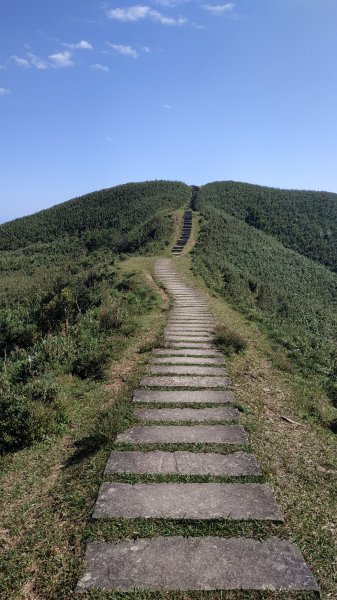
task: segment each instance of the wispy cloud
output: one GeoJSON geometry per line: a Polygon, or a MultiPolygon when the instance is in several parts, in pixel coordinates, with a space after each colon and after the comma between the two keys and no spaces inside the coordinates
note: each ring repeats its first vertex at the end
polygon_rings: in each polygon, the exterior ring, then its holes
{"type": "Polygon", "coordinates": [[[107,73],[110,71],[109,67],[98,63],[90,65],[90,68],[93,70],[99,71],[107,73]]]}
{"type": "Polygon", "coordinates": [[[75,49],[86,50],[92,50],[93,48],[92,44],[89,42],[85,40],[81,40],[80,42],[76,43],[71,43],[73,44],[67,43],[62,43],[62,46],[66,47],[70,49],[77,50],[75,49]]]}
{"type": "Polygon", "coordinates": [[[149,12],[151,10],[149,6],[145,6],[137,5],[139,6],[134,6],[126,8],[118,8],[110,9],[106,12],[109,18],[125,22],[132,22],[137,21],[143,19],[148,16],[149,12]]]}
{"type": "Polygon", "coordinates": [[[46,60],[39,57],[32,53],[27,53],[26,56],[27,56],[29,60],[31,65],[35,67],[38,70],[45,70],[49,68],[50,68],[50,66],[46,60]]]}
{"type": "Polygon", "coordinates": [[[11,55],[11,60],[15,65],[19,67],[30,68],[30,62],[26,58],[18,57],[17,55],[13,55],[12,57],[11,55]]]}
{"type": "Polygon", "coordinates": [[[139,5],[135,6],[131,6],[126,8],[116,8],[107,10],[107,14],[110,19],[117,20],[124,22],[136,22],[148,18],[163,25],[182,25],[186,23],[187,19],[180,17],[171,17],[163,15],[163,14],[147,5],[139,5]]]}
{"type": "Polygon", "coordinates": [[[234,3],[226,3],[224,4],[213,5],[211,4],[203,4],[202,7],[205,10],[209,12],[215,16],[219,16],[227,14],[233,12],[235,5],[234,3]]]}
{"type": "Polygon", "coordinates": [[[54,67],[59,68],[65,68],[74,66],[74,61],[72,60],[72,56],[70,52],[69,51],[65,51],[49,55],[49,59],[54,67]]]}
{"type": "Polygon", "coordinates": [[[135,59],[138,58],[139,54],[136,49],[129,45],[111,44],[113,43],[107,42],[107,45],[118,53],[124,56],[131,57],[135,59]]]}
{"type": "Polygon", "coordinates": [[[11,89],[10,91],[9,89],[4,87],[0,87],[0,96],[3,96],[11,93],[11,89]]]}

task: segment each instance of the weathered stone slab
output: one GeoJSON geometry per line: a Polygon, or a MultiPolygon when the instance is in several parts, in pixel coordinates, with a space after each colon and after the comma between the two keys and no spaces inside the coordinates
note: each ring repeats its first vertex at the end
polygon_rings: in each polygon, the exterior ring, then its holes
{"type": "Polygon", "coordinates": [[[170,319],[167,325],[169,327],[174,326],[172,327],[188,328],[188,329],[196,327],[211,329],[213,332],[215,325],[214,321],[210,319],[202,319],[195,320],[183,318],[181,319],[176,318],[174,319],[170,319]]]}
{"type": "Polygon", "coordinates": [[[189,341],[181,342],[171,342],[167,341],[167,347],[176,348],[193,348],[210,349],[214,348],[214,345],[210,343],[200,342],[187,342],[189,341]]]}
{"type": "Polygon", "coordinates": [[[215,332],[215,326],[213,322],[200,322],[188,321],[185,320],[181,321],[170,321],[167,325],[166,331],[169,331],[171,329],[177,332],[179,329],[179,333],[186,331],[193,333],[197,332],[196,335],[202,332],[213,333],[215,332]]]}
{"type": "MultiPolygon", "coordinates": [[[[181,307],[177,307],[172,309],[170,314],[170,318],[183,318],[190,319],[191,317],[195,319],[199,319],[200,312],[190,308],[189,309],[181,307]],[[193,314],[191,316],[191,313],[195,313],[197,312],[197,315],[193,314]],[[179,314],[179,313],[183,313],[184,314],[179,314]]],[[[205,319],[214,319],[213,315],[211,314],[209,310],[202,310],[202,314],[200,317],[200,319],[204,318],[205,319]]]]}
{"type": "Polygon", "coordinates": [[[230,383],[229,378],[225,377],[199,376],[185,376],[152,376],[144,377],[141,381],[141,385],[147,387],[184,387],[207,388],[227,387],[230,383]]]}
{"type": "Polygon", "coordinates": [[[185,375],[200,375],[221,376],[226,374],[225,370],[221,367],[209,366],[187,365],[151,365],[147,367],[147,373],[154,374],[162,374],[185,375]]]}
{"type": "Polygon", "coordinates": [[[211,334],[197,335],[193,333],[185,333],[179,334],[169,333],[165,332],[165,340],[174,341],[186,341],[197,342],[201,341],[201,342],[214,340],[214,335],[211,334]]]}
{"type": "Polygon", "coordinates": [[[159,356],[200,356],[221,356],[221,353],[217,350],[213,348],[203,349],[183,349],[175,348],[177,349],[163,348],[153,350],[153,354],[159,356]]]}
{"type": "Polygon", "coordinates": [[[164,391],[150,390],[137,390],[134,395],[133,400],[134,403],[172,403],[181,404],[196,403],[194,404],[203,403],[215,404],[230,403],[235,401],[234,393],[232,391],[198,390],[191,391],[179,390],[164,391]]]}
{"type": "Polygon", "coordinates": [[[272,492],[266,485],[255,483],[226,484],[214,483],[156,483],[150,484],[102,483],[93,513],[93,519],[112,518],[160,518],[206,520],[216,519],[239,520],[257,520],[283,522],[283,516],[277,505],[272,492]]]}
{"type": "Polygon", "coordinates": [[[161,356],[151,359],[151,364],[174,364],[197,365],[214,365],[224,364],[223,358],[219,357],[211,357],[189,356],[161,356]]]}
{"type": "Polygon", "coordinates": [[[229,407],[222,408],[211,408],[203,409],[181,408],[168,409],[164,408],[160,409],[134,409],[134,416],[138,419],[145,421],[173,421],[177,422],[190,421],[194,422],[213,421],[239,421],[240,413],[237,408],[229,407]]]}
{"type": "Polygon", "coordinates": [[[165,426],[154,425],[150,426],[135,426],[122,433],[117,436],[117,442],[144,443],[202,443],[225,444],[244,444],[248,442],[247,434],[241,426],[237,425],[212,425],[206,426],[202,425],[192,426],[183,426],[167,425],[165,426]]]}
{"type": "Polygon", "coordinates": [[[291,542],[274,537],[263,541],[248,538],[190,537],[156,537],[151,539],[124,540],[113,543],[101,542],[92,542],[88,544],[85,561],[85,572],[78,584],[76,591],[81,592],[95,588],[103,590],[114,590],[135,592],[135,589],[155,591],[230,590],[311,591],[317,591],[318,587],[297,546],[291,542]]]}
{"type": "Polygon", "coordinates": [[[105,475],[116,473],[162,474],[199,475],[222,476],[257,476],[261,475],[261,470],[256,458],[253,454],[242,452],[237,452],[227,455],[212,453],[199,453],[178,451],[172,452],[155,451],[151,452],[129,451],[113,451],[110,455],[105,471],[105,475]]]}
{"type": "Polygon", "coordinates": [[[180,324],[189,325],[214,325],[215,322],[212,316],[204,316],[199,318],[187,315],[188,316],[170,316],[168,323],[169,324],[173,324],[182,325],[180,324]]]}

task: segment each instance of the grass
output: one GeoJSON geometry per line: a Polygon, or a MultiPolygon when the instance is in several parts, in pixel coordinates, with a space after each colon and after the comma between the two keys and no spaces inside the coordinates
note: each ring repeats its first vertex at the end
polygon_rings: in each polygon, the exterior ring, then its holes
{"type": "Polygon", "coordinates": [[[317,598],[317,594],[313,593],[289,592],[260,592],[230,591],[226,592],[220,591],[198,592],[171,592],[171,593],[156,591],[158,592],[148,592],[140,590],[136,590],[130,593],[112,592],[107,592],[93,591],[80,597],[90,600],[165,600],[169,599],[172,600],[310,600],[317,598]]]}
{"type": "MultiPolygon", "coordinates": [[[[137,386],[152,347],[157,344],[157,340],[166,321],[166,312],[156,308],[149,315],[140,317],[139,328],[113,364],[107,382],[82,381],[70,376],[65,377],[63,384],[66,394],[68,422],[61,437],[52,436],[29,448],[1,457],[1,485],[2,509],[0,530],[1,548],[0,564],[2,572],[0,584],[1,600],[70,599],[81,571],[85,544],[85,534],[113,440],[112,436],[127,425],[131,416],[130,407],[133,390],[137,386]],[[140,353],[139,349],[146,344],[147,351],[140,353]]],[[[142,258],[138,261],[137,268],[148,279],[151,259],[142,258]]],[[[126,272],[134,268],[126,260],[122,265],[126,272]]]]}
{"type": "MultiPolygon", "coordinates": [[[[295,540],[313,571],[321,587],[321,598],[326,600],[337,597],[337,586],[335,564],[335,541],[337,530],[335,515],[336,439],[332,432],[325,428],[321,417],[314,414],[313,407],[320,415],[329,409],[329,399],[314,377],[303,376],[282,350],[263,334],[255,323],[249,320],[233,309],[218,296],[207,291],[201,278],[191,275],[191,257],[186,256],[175,266],[209,303],[217,323],[229,327],[243,336],[247,343],[246,349],[238,354],[232,354],[227,360],[226,366],[235,391],[236,402],[243,407],[250,407],[242,415],[242,424],[250,434],[251,449],[256,455],[275,493],[278,502],[286,518],[284,529],[287,536],[295,540]],[[289,417],[301,424],[293,425],[284,420],[283,416],[289,417]]],[[[249,600],[254,598],[254,593],[245,595],[249,600]]]]}
{"type": "MultiPolygon", "coordinates": [[[[213,444],[163,444],[149,445],[113,444],[112,435],[129,425],[132,418],[130,403],[134,387],[138,385],[153,346],[157,344],[167,317],[169,302],[161,289],[164,311],[156,310],[142,319],[141,328],[112,366],[108,384],[97,382],[82,382],[69,376],[66,382],[70,420],[61,438],[52,437],[34,446],[1,459],[3,507],[0,535],[5,556],[3,562],[3,578],[0,584],[1,597],[5,600],[69,600],[73,598],[75,586],[82,569],[86,541],[101,539],[113,540],[162,535],[194,535],[252,536],[261,539],[273,535],[295,539],[322,588],[322,600],[335,600],[337,585],[333,568],[336,532],[334,492],[335,488],[335,436],[323,426],[314,409],[323,412],[328,400],[314,378],[304,378],[279,348],[272,343],[255,324],[232,309],[221,299],[207,291],[201,279],[191,275],[189,255],[185,254],[173,263],[208,301],[219,325],[226,325],[243,336],[247,343],[245,350],[228,356],[226,365],[235,390],[236,402],[227,406],[238,406],[242,412],[242,423],[250,434],[251,447],[213,444]],[[134,519],[91,522],[91,515],[108,456],[112,448],[122,450],[179,450],[226,453],[254,450],[263,469],[263,477],[274,490],[279,504],[286,517],[284,526],[268,523],[219,521],[203,522],[134,519]],[[293,425],[283,420],[286,415],[301,424],[293,425]]],[[[79,597],[94,600],[141,600],[310,600],[315,594],[294,592],[149,592],[137,591],[126,593],[93,591],[79,597]]],[[[125,271],[143,272],[149,286],[157,287],[150,273],[154,258],[132,258],[121,263],[125,271]]],[[[113,476],[114,481],[153,481],[147,476],[113,476]]],[[[137,404],[137,406],[170,408],[169,404],[137,404]]],[[[207,404],[178,405],[198,408],[221,405],[207,404]]]]}

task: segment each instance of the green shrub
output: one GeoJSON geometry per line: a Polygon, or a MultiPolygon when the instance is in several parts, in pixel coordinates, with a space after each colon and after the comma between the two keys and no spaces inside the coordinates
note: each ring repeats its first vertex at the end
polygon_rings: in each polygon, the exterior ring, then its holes
{"type": "Polygon", "coordinates": [[[224,354],[228,355],[241,352],[246,349],[247,343],[243,336],[238,332],[227,325],[221,325],[216,328],[216,342],[219,347],[224,354]]]}

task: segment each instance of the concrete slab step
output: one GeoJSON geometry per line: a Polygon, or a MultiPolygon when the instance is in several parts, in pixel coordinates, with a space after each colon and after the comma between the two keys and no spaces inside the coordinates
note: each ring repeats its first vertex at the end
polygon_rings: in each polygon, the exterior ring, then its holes
{"type": "Polygon", "coordinates": [[[152,359],[150,363],[151,365],[166,364],[171,364],[200,365],[224,365],[224,360],[220,357],[210,357],[188,356],[159,356],[152,359]]]}
{"type": "Polygon", "coordinates": [[[140,384],[145,387],[175,387],[180,388],[184,387],[203,388],[218,388],[227,387],[230,383],[229,378],[225,377],[199,376],[186,376],[182,375],[180,376],[151,376],[145,377],[141,380],[140,384]]]}
{"type": "Polygon", "coordinates": [[[255,483],[232,483],[228,484],[214,483],[138,483],[134,484],[122,483],[102,483],[93,513],[93,519],[116,518],[158,518],[204,520],[224,519],[229,520],[256,520],[278,522],[284,522],[283,516],[277,505],[270,488],[263,484],[255,483]]]}
{"type": "Polygon", "coordinates": [[[198,404],[202,403],[217,404],[223,404],[232,403],[236,400],[233,391],[197,390],[191,391],[179,390],[181,391],[173,390],[168,391],[158,390],[137,390],[134,395],[133,400],[134,403],[153,403],[198,404]]]}
{"type": "Polygon", "coordinates": [[[91,589],[126,591],[135,593],[135,589],[152,591],[243,590],[250,591],[257,590],[284,591],[317,591],[318,587],[297,546],[290,541],[273,538],[261,541],[247,538],[232,538],[206,537],[186,538],[180,537],[158,537],[151,539],[124,540],[113,543],[103,542],[92,542],[87,546],[85,571],[77,586],[76,592],[84,592],[91,589]]]}
{"type": "Polygon", "coordinates": [[[221,376],[225,376],[226,372],[223,367],[210,366],[188,365],[149,365],[146,370],[147,373],[152,374],[162,374],[185,375],[198,375],[221,376]]]}
{"type": "Polygon", "coordinates": [[[196,356],[205,356],[222,357],[221,353],[217,350],[211,347],[207,349],[200,349],[196,348],[196,349],[190,348],[192,349],[166,348],[161,348],[153,350],[152,354],[155,356],[182,356],[186,357],[191,356],[191,357],[196,356]]]}
{"type": "Polygon", "coordinates": [[[194,422],[215,421],[238,421],[240,417],[240,413],[239,410],[233,407],[225,407],[221,408],[209,408],[203,409],[181,408],[168,409],[164,408],[160,409],[134,409],[134,415],[137,419],[145,421],[161,421],[180,422],[189,421],[194,422]]]}
{"type": "Polygon", "coordinates": [[[129,451],[113,451],[110,455],[105,470],[105,475],[110,475],[116,473],[157,474],[200,475],[219,476],[261,476],[261,470],[256,458],[253,454],[242,452],[236,452],[227,455],[212,453],[199,453],[178,451],[174,452],[155,451],[151,452],[129,451]]]}
{"type": "Polygon", "coordinates": [[[180,342],[185,342],[183,341],[192,342],[204,342],[213,341],[214,339],[214,335],[198,335],[190,334],[192,335],[184,334],[177,335],[171,334],[167,334],[165,333],[164,337],[165,341],[180,342]]]}
{"type": "Polygon", "coordinates": [[[186,341],[182,342],[178,342],[170,341],[172,342],[167,342],[166,348],[176,348],[205,349],[215,349],[213,344],[209,343],[201,342],[188,342],[186,341]]]}
{"type": "Polygon", "coordinates": [[[247,434],[241,426],[237,425],[198,425],[194,426],[170,425],[163,426],[157,425],[149,426],[136,426],[118,435],[116,439],[117,442],[142,443],[189,443],[234,444],[244,444],[248,442],[247,434]]]}

